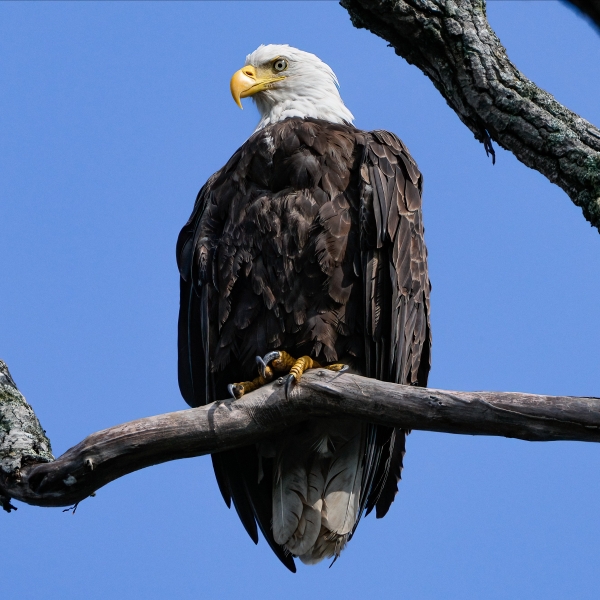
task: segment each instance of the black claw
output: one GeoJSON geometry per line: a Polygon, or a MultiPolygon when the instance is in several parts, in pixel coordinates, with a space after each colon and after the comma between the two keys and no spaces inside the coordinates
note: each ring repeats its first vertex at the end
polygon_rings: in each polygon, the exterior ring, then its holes
{"type": "Polygon", "coordinates": [[[62,512],[64,513],[67,512],[72,512],[73,515],[75,515],[77,509],[79,504],[79,501],[72,506],[63,510],[62,512]]]}
{"type": "Polygon", "coordinates": [[[227,389],[231,397],[231,398],[236,399],[238,399],[237,398],[234,392],[234,384],[229,384],[227,387],[227,389]]]}
{"type": "MultiPolygon", "coordinates": [[[[342,373],[343,373],[349,370],[349,365],[345,365],[337,372],[342,373]]],[[[336,558],[337,560],[337,557],[336,558]]],[[[335,563],[335,560],[334,561],[335,563]]]]}
{"type": "Polygon", "coordinates": [[[256,356],[256,362],[258,366],[259,373],[262,377],[266,379],[267,377],[266,368],[267,370],[267,365],[264,360],[260,356],[256,356]]]}
{"type": "Polygon", "coordinates": [[[266,370],[270,362],[275,359],[280,357],[280,351],[271,351],[262,358],[258,356],[256,358],[256,362],[257,362],[260,375],[267,380],[267,372],[266,370]]]}
{"type": "Polygon", "coordinates": [[[264,356],[262,360],[263,360],[266,365],[267,365],[273,360],[280,357],[280,352],[278,351],[271,351],[264,356]]]}
{"type": "Polygon", "coordinates": [[[296,382],[296,378],[294,374],[289,374],[285,379],[285,396],[287,400],[289,398],[289,394],[291,390],[294,386],[296,382]]]}

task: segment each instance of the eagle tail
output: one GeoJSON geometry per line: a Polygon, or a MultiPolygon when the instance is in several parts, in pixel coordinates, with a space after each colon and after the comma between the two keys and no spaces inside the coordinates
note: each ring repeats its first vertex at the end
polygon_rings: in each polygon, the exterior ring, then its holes
{"type": "Polygon", "coordinates": [[[302,431],[282,443],[275,461],[273,479],[273,536],[275,541],[306,564],[315,564],[326,558],[339,556],[351,536],[360,514],[361,485],[363,480],[363,463],[367,427],[359,422],[348,420],[323,420],[311,422],[308,426],[311,432],[302,431]]]}

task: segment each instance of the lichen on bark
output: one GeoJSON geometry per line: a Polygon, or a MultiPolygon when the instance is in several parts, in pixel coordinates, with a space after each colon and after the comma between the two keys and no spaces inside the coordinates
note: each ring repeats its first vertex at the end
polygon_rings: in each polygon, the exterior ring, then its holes
{"type": "Polygon", "coordinates": [[[33,410],[16,386],[5,363],[0,360],[0,476],[4,478],[18,478],[21,468],[26,464],[33,462],[49,462],[54,460],[50,442],[33,410]]]}

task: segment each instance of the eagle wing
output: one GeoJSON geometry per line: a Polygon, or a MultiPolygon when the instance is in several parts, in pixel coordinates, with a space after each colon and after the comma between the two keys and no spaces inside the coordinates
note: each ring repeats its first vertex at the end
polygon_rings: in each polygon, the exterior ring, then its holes
{"type": "MultiPolygon", "coordinates": [[[[373,131],[366,135],[363,158],[360,170],[360,231],[361,265],[364,299],[365,375],[388,382],[426,386],[430,363],[430,290],[421,206],[423,178],[405,145],[394,135],[385,131],[373,131]]],[[[407,431],[377,426],[372,433],[375,440],[370,453],[381,456],[368,460],[362,504],[368,514],[375,506],[378,519],[386,514],[395,496],[401,473],[407,431]]]]}
{"type": "MultiPolygon", "coordinates": [[[[209,313],[209,305],[218,291],[215,257],[219,237],[223,234],[222,220],[218,214],[220,207],[232,197],[246,196],[247,191],[231,173],[239,169],[242,173],[248,169],[256,146],[243,145],[222,169],[209,178],[198,194],[192,214],[178,236],[176,252],[180,276],[180,308],[178,326],[178,376],[181,393],[188,404],[194,408],[217,400],[220,392],[211,365],[219,339],[219,332],[209,313]]],[[[271,526],[271,500],[268,488],[259,485],[258,458],[255,448],[251,447],[211,455],[214,471],[221,494],[228,507],[233,503],[241,521],[254,543],[258,543],[258,526],[275,554],[290,571],[296,572],[293,557],[274,541],[271,526]]],[[[264,461],[262,479],[272,481],[270,461],[264,461]]],[[[235,377],[233,371],[223,379],[233,381],[235,377]]]]}

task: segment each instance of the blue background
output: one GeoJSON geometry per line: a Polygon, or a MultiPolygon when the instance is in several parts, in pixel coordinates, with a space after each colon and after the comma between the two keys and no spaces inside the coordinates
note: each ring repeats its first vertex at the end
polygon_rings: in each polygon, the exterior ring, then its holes
{"type": "MultiPolygon", "coordinates": [[[[229,96],[228,78],[260,43],[287,43],[315,53],[332,66],[341,81],[341,94],[362,129],[386,128],[403,137],[425,175],[424,213],[433,287],[433,388],[600,395],[599,351],[600,237],[561,190],[499,148],[495,167],[428,80],[371,33],[353,28],[346,12],[334,2],[196,3],[68,3],[0,3],[0,248],[2,283],[0,298],[0,354],[49,433],[56,456],[93,431],[139,417],[184,408],[176,382],[176,328],[179,286],[173,247],[180,228],[187,219],[200,186],[252,132],[258,117],[250,101],[241,112],[229,96]]],[[[279,564],[263,540],[256,548],[220,497],[207,457],[156,466],[115,481],[81,504],[76,514],[19,505],[18,513],[0,515],[2,597],[23,599],[216,598],[400,597],[413,599],[490,598],[597,598],[600,581],[600,447],[582,443],[544,443],[415,432],[410,436],[401,491],[386,520],[365,519],[336,566],[301,567],[294,577],[279,564]]],[[[513,61],[526,75],[584,118],[600,124],[600,36],[570,8],[557,2],[491,2],[488,16],[513,61]]]]}

